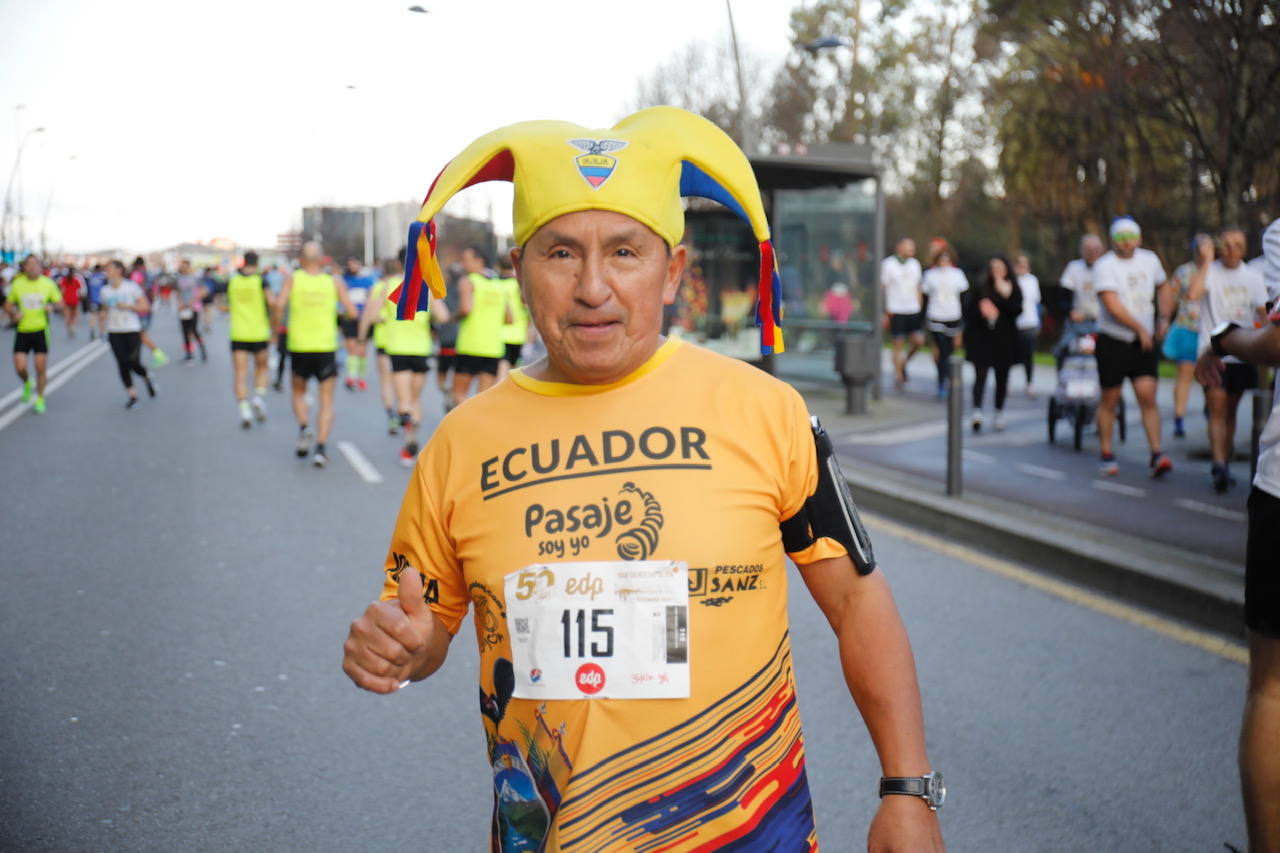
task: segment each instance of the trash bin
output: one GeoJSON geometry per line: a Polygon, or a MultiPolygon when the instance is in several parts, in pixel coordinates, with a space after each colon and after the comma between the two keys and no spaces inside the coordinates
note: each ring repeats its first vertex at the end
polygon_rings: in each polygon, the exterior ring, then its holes
{"type": "Polygon", "coordinates": [[[875,335],[858,334],[841,336],[835,343],[835,369],[845,387],[846,393],[845,414],[864,414],[867,410],[867,394],[869,385],[876,378],[880,355],[879,343],[875,335]]]}

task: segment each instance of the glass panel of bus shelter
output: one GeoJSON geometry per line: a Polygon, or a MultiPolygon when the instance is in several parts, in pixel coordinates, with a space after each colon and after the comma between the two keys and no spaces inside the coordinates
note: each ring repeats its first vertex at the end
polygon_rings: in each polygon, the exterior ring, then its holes
{"type": "Polygon", "coordinates": [[[866,179],[840,187],[775,191],[772,216],[784,302],[784,327],[788,352],[797,354],[823,352],[829,353],[835,330],[849,322],[865,330],[865,323],[874,322],[877,259],[875,255],[876,207],[876,180],[866,179]]]}
{"type": "Polygon", "coordinates": [[[759,332],[754,323],[759,267],[759,248],[749,227],[734,214],[717,207],[713,209],[691,209],[687,211],[684,242],[690,251],[685,274],[674,304],[667,307],[668,330],[721,353],[748,360],[759,359],[759,332]]]}

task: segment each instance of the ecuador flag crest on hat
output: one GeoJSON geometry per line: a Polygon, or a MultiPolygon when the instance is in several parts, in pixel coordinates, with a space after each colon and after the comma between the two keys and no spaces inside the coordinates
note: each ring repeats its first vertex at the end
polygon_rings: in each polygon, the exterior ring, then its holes
{"type": "Polygon", "coordinates": [[[608,130],[594,130],[559,121],[528,121],[499,128],[472,142],[443,169],[430,188],[416,221],[410,226],[404,283],[391,295],[403,320],[428,307],[428,291],[440,298],[446,290],[436,255],[436,231],[433,219],[451,197],[464,188],[487,181],[509,181],[514,186],[514,238],[521,247],[544,224],[564,214],[593,209],[614,211],[637,219],[674,247],[684,236],[683,197],[702,197],[723,204],[749,224],[760,247],[760,274],[756,320],[761,327],[761,352],[782,353],[780,282],[759,189],[747,158],[732,139],[710,121],[680,108],[661,106],[635,112],[608,130]]]}

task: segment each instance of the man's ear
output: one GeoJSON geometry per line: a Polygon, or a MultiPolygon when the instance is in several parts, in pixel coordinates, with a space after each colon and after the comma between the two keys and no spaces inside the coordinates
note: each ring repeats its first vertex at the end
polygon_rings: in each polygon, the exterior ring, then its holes
{"type": "Polygon", "coordinates": [[[522,298],[527,306],[528,302],[527,294],[525,294],[523,280],[521,273],[521,269],[522,251],[521,247],[514,247],[510,250],[509,255],[515,276],[520,287],[522,298]]]}
{"type": "Polygon", "coordinates": [[[682,243],[672,248],[669,255],[666,277],[663,287],[663,304],[669,305],[674,303],[683,277],[687,262],[687,246],[682,243]]]}

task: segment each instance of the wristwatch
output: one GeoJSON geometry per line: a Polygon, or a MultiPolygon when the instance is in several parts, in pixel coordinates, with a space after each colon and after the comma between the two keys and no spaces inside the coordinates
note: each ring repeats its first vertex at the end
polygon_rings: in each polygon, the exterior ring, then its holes
{"type": "Polygon", "coordinates": [[[1221,346],[1222,340],[1232,331],[1241,328],[1237,324],[1229,321],[1220,324],[1212,330],[1210,338],[1210,343],[1212,351],[1220,358],[1226,355],[1221,346]]]}
{"type": "Polygon", "coordinates": [[[926,775],[918,777],[881,777],[879,793],[881,798],[888,794],[914,796],[924,799],[931,810],[936,811],[943,807],[946,796],[946,788],[942,774],[935,770],[926,775]]]}

